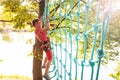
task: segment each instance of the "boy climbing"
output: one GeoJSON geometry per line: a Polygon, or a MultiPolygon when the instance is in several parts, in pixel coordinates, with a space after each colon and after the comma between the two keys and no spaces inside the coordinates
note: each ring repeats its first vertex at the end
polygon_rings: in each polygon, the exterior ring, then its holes
{"type": "Polygon", "coordinates": [[[42,44],[40,48],[45,51],[46,55],[46,57],[43,65],[45,68],[45,72],[43,76],[46,80],[50,80],[50,76],[49,78],[48,72],[50,67],[50,65],[52,61],[52,53],[50,43],[49,37],[48,39],[47,35],[47,31],[50,30],[50,24],[48,20],[49,19],[47,16],[46,21],[46,26],[44,26],[44,24],[42,20],[43,19],[34,19],[32,22],[33,26],[35,29],[35,35],[37,38],[42,44]]]}

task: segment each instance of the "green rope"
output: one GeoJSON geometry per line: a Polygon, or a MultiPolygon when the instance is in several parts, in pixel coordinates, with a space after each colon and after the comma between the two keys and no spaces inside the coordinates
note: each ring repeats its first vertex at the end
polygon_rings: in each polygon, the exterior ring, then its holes
{"type": "MultiPolygon", "coordinates": [[[[61,25],[60,26],[60,30],[59,28],[60,36],[60,46],[59,44],[60,48],[60,53],[62,53],[62,45],[61,47],[62,41],[62,34],[61,25]]],[[[60,23],[61,24],[61,18],[62,20],[61,11],[61,0],[59,0],[60,6],[60,11],[59,15],[60,19],[59,17],[60,23]]],[[[60,63],[62,64],[62,54],[60,54],[60,63]]],[[[60,67],[60,74],[63,74],[62,69],[62,65],[60,67]]],[[[62,75],[60,75],[61,80],[62,79],[62,75]]]]}
{"type": "MultiPolygon", "coordinates": [[[[72,59],[72,11],[71,12],[69,18],[70,16],[70,31],[69,35],[70,41],[70,47],[71,51],[70,49],[70,55],[69,55],[72,59]]],[[[70,69],[69,72],[70,70],[69,75],[69,80],[70,80],[72,76],[71,72],[72,74],[72,60],[71,58],[70,61],[70,67],[69,65],[70,69]]],[[[72,10],[72,4],[72,2],[74,1],[70,0],[70,10],[72,10]]]]}
{"type": "MultiPolygon", "coordinates": [[[[67,49],[67,31],[65,30],[67,30],[66,26],[68,25],[65,23],[65,27],[64,31],[65,35],[65,46],[67,49]]],[[[66,69],[67,69],[66,65],[64,65],[65,70],[64,71],[64,80],[66,80],[66,69]]],[[[67,53],[65,51],[65,64],[68,64],[67,63],[67,53]]],[[[66,20],[67,18],[66,11],[66,7],[65,7],[64,8],[65,11],[64,16],[66,20]]],[[[66,1],[64,4],[64,6],[66,5],[66,1]]]]}
{"type": "Polygon", "coordinates": [[[49,36],[53,37],[51,39],[51,44],[53,48],[52,53],[53,51],[53,61],[51,65],[52,69],[48,72],[50,73],[50,77],[56,80],[76,80],[81,79],[79,80],[84,80],[85,76],[88,77],[84,74],[85,72],[84,68],[87,66],[89,66],[91,67],[91,71],[90,80],[98,80],[100,67],[101,63],[101,60],[104,56],[104,44],[108,26],[109,22],[110,19],[105,16],[107,13],[107,11],[105,12],[101,23],[101,21],[98,20],[101,19],[99,15],[100,15],[100,10],[101,0],[98,0],[98,4],[95,18],[95,22],[90,28],[88,27],[92,25],[90,24],[89,23],[89,19],[91,8],[92,3],[94,3],[94,0],[87,0],[89,1],[85,3],[85,2],[80,0],[76,1],[72,0],[68,1],[58,0],[54,0],[54,3],[49,0],[45,0],[46,5],[45,3],[44,22],[45,20],[47,15],[52,16],[50,19],[51,21],[51,23],[59,24],[60,22],[60,25],[55,25],[51,27],[55,27],[54,28],[49,35],[49,36]],[[88,60],[88,57],[87,59],[88,51],[87,53],[88,41],[89,35],[93,32],[95,33],[91,35],[94,35],[91,53],[88,60]],[[97,38],[98,34],[101,29],[101,34],[100,49],[99,47],[97,51],[98,59],[94,61],[96,53],[95,55],[97,38]],[[83,45],[83,58],[82,60],[78,58],[80,54],[80,50],[81,46],[80,42],[82,41],[85,42],[81,45],[83,45]],[[83,24],[81,21],[81,14],[82,16],[85,12],[85,23],[84,27],[83,24]],[[96,78],[95,76],[95,66],[97,66],[96,78]],[[82,7],[84,3],[85,10],[82,10],[81,5],[82,7]],[[51,10],[54,9],[53,14],[51,13],[50,15],[50,10],[51,10]],[[75,33],[75,35],[73,32],[75,27],[77,29],[75,33]],[[77,11],[76,12],[76,13],[72,11],[73,10],[77,11]],[[74,20],[75,18],[76,16],[76,20],[74,20]],[[59,8],[56,7],[59,6],[59,8]],[[97,64],[99,65],[94,65],[97,64]],[[74,48],[75,46],[75,50],[74,48]]]}
{"type": "Polygon", "coordinates": [[[96,79],[97,80],[98,80],[100,67],[101,63],[100,65],[101,61],[101,58],[105,57],[104,56],[104,50],[103,49],[106,36],[108,26],[109,20],[109,18],[110,14],[106,19],[107,14],[106,16],[107,12],[109,12],[110,8],[109,10],[110,6],[111,0],[109,0],[109,4],[107,9],[105,13],[104,13],[102,25],[102,27],[101,31],[102,29],[101,38],[100,48],[98,50],[98,57],[99,61],[97,70],[96,79]]]}
{"type": "Polygon", "coordinates": [[[93,26],[94,32],[94,38],[92,47],[91,58],[89,62],[90,62],[91,68],[92,69],[91,72],[91,80],[93,80],[94,75],[93,77],[94,74],[94,70],[95,62],[93,61],[94,53],[95,48],[97,39],[98,27],[99,27],[98,24],[99,15],[100,7],[100,0],[98,2],[98,10],[96,16],[96,22],[93,26]]]}
{"type": "MultiPolygon", "coordinates": [[[[78,19],[78,29],[77,34],[75,40],[76,38],[76,46],[77,50],[76,51],[75,64],[75,70],[76,68],[75,73],[75,80],[77,80],[77,76],[79,76],[77,74],[78,66],[77,62],[78,64],[78,48],[79,50],[78,46],[79,48],[78,42],[79,38],[78,40],[80,29],[80,18],[79,18],[78,19]]],[[[76,14],[78,16],[76,17],[80,17],[80,0],[78,4],[78,10],[76,14]]]]}
{"type": "Polygon", "coordinates": [[[86,20],[85,24],[84,31],[83,37],[84,35],[84,58],[82,62],[82,67],[81,76],[81,80],[83,80],[84,68],[86,57],[87,44],[87,39],[88,35],[86,34],[88,27],[87,29],[88,25],[88,18],[89,8],[90,6],[89,5],[91,1],[89,3],[89,0],[88,1],[88,5],[87,3],[85,7],[86,11],[86,18],[85,22],[86,20]]]}

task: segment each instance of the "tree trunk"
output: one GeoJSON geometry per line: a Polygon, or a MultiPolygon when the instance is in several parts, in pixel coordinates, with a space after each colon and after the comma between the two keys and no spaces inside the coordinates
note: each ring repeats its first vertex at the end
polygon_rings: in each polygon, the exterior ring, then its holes
{"type": "MultiPolygon", "coordinates": [[[[36,37],[35,39],[35,43],[33,47],[33,80],[42,80],[42,70],[41,66],[42,64],[43,52],[40,47],[41,46],[41,42],[39,42],[39,41],[36,37]]],[[[39,18],[43,15],[44,11],[45,2],[44,4],[44,2],[46,1],[42,0],[39,2],[39,13],[38,18],[39,18]]]]}

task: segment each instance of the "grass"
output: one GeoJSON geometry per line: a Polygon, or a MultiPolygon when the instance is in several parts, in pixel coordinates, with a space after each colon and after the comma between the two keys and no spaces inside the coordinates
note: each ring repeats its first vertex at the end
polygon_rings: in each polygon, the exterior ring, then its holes
{"type": "Polygon", "coordinates": [[[0,62],[2,62],[4,61],[0,59],[0,62]]]}
{"type": "Polygon", "coordinates": [[[32,79],[26,76],[14,75],[4,75],[0,74],[0,80],[32,80],[32,79]]]}

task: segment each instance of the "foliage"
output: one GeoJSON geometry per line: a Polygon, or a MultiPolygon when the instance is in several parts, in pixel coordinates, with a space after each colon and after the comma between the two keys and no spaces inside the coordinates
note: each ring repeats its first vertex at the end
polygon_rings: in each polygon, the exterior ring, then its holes
{"type": "Polygon", "coordinates": [[[2,62],[4,61],[0,59],[0,62],[2,62]]]}
{"type": "Polygon", "coordinates": [[[112,73],[108,75],[110,76],[116,80],[120,80],[120,62],[118,62],[118,65],[115,70],[115,73],[112,73]]]}
{"type": "MultiPolygon", "coordinates": [[[[64,1],[60,4],[59,0],[49,0],[50,4],[49,14],[50,18],[50,23],[53,24],[52,29],[49,36],[53,38],[54,38],[56,43],[60,43],[60,41],[61,39],[63,43],[65,40],[65,36],[66,34],[69,35],[69,31],[73,36],[75,36],[79,33],[81,39],[81,36],[83,36],[84,27],[86,24],[86,12],[85,14],[86,8],[85,10],[86,2],[83,0],[81,0],[80,5],[81,6],[77,6],[79,5],[79,2],[74,0],[74,1],[71,2],[71,5],[69,0],[64,1]],[[78,31],[78,21],[80,24],[80,28],[78,31]],[[81,13],[79,13],[78,7],[81,7],[80,8],[81,13]],[[72,29],[71,27],[72,25],[72,29]],[[61,35],[63,36],[60,36],[61,35]]],[[[21,29],[25,28],[30,31],[32,30],[34,30],[27,26],[29,25],[29,27],[32,19],[38,16],[38,3],[34,0],[1,0],[0,3],[1,3],[0,5],[4,7],[2,13],[0,13],[2,16],[0,19],[3,19],[10,20],[15,29],[21,29]]],[[[118,54],[119,56],[119,51],[115,48],[118,48],[120,45],[120,35],[119,18],[119,12],[116,14],[115,12],[114,16],[110,22],[109,29],[108,31],[104,49],[105,51],[105,56],[103,60],[103,63],[107,64],[109,60],[117,60],[118,54]],[[114,30],[112,29],[116,29],[116,31],[114,30]]],[[[90,30],[93,26],[91,25],[95,24],[97,9],[97,2],[95,2],[91,4],[88,17],[89,20],[88,25],[88,30],[90,30]]],[[[92,46],[93,39],[94,35],[95,34],[91,33],[87,36],[89,37],[87,41],[87,52],[90,53],[92,46]]],[[[84,42],[79,41],[79,46],[81,46],[79,49],[79,55],[83,54],[83,50],[84,50],[83,44],[84,42]]],[[[100,31],[98,34],[98,36],[96,46],[98,49],[100,42],[100,35],[101,37],[100,31]]],[[[99,19],[99,22],[103,21],[102,20],[101,16],[99,19]]],[[[101,12],[99,16],[100,16],[103,14],[101,12]]],[[[104,10],[100,11],[102,12],[104,10]]],[[[88,57],[90,55],[89,53],[88,57]]],[[[79,57],[81,57],[80,55],[79,57]]]]}
{"type": "Polygon", "coordinates": [[[34,5],[34,1],[32,4],[32,1],[27,2],[27,0],[24,0],[22,3],[22,0],[3,0],[1,1],[0,2],[1,3],[3,4],[0,4],[4,7],[3,10],[2,14],[5,14],[3,16],[7,17],[6,18],[6,19],[4,17],[1,19],[6,20],[8,18],[10,18],[8,20],[12,21],[14,25],[14,28],[22,29],[26,27],[28,24],[29,23],[30,23],[32,19],[36,16],[37,16],[37,13],[35,13],[34,5]],[[32,9],[31,7],[32,5],[32,9]]]}
{"type": "Polygon", "coordinates": [[[13,79],[18,80],[33,80],[30,78],[25,76],[15,75],[4,75],[0,74],[0,80],[2,79],[5,80],[15,80],[13,79]]]}
{"type": "Polygon", "coordinates": [[[10,42],[11,40],[9,36],[9,34],[3,34],[2,40],[7,41],[5,42],[10,42]]]}

